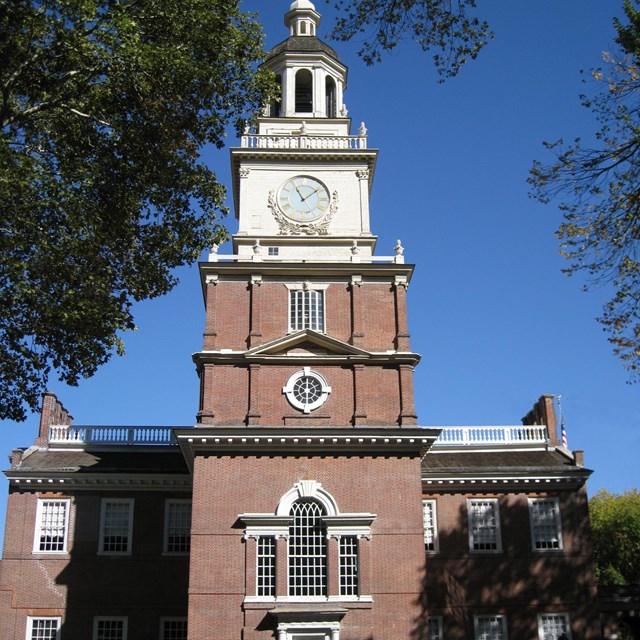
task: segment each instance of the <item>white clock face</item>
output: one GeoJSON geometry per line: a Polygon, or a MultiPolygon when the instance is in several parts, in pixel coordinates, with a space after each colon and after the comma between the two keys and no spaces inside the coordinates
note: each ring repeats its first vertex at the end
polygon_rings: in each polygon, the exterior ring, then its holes
{"type": "Polygon", "coordinates": [[[330,198],[327,188],[319,181],[309,176],[296,176],[286,181],[280,189],[278,196],[278,204],[283,213],[288,217],[298,222],[312,222],[323,216],[329,208],[330,198]]]}

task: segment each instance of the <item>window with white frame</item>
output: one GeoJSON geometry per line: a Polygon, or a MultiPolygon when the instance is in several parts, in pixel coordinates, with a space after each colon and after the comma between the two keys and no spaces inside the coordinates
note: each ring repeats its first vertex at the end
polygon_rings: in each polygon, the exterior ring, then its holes
{"type": "Polygon", "coordinates": [[[271,257],[275,257],[279,256],[279,247],[270,246],[270,247],[266,248],[268,249],[268,253],[267,255],[271,257]]]}
{"type": "Polygon", "coordinates": [[[428,640],[443,640],[443,625],[441,616],[432,616],[428,618],[428,640]]]}
{"type": "Polygon", "coordinates": [[[66,499],[54,500],[40,499],[37,505],[36,525],[33,551],[37,553],[63,553],[67,551],[70,500],[66,499]]]}
{"type": "Polygon", "coordinates": [[[192,504],[190,500],[166,500],[165,505],[164,551],[167,553],[189,553],[190,549],[191,535],[191,522],[192,504]]]}
{"type": "Polygon", "coordinates": [[[187,640],[187,618],[161,618],[160,636],[160,640],[187,640]]]}
{"type": "Polygon", "coordinates": [[[261,536],[257,539],[256,586],[256,595],[262,597],[275,597],[276,593],[276,540],[274,536],[261,536]]]}
{"type": "Polygon", "coordinates": [[[289,319],[291,331],[297,331],[307,329],[323,332],[325,330],[324,309],[324,290],[303,288],[299,289],[298,288],[289,290],[290,312],[289,319]]]}
{"type": "Polygon", "coordinates": [[[423,525],[425,549],[429,552],[437,552],[439,549],[438,545],[437,524],[436,500],[423,500],[423,525]]]}
{"type": "Polygon", "coordinates": [[[569,617],[568,613],[554,613],[552,614],[540,614],[538,617],[538,630],[539,640],[554,640],[563,639],[571,640],[571,633],[569,617]]]}
{"type": "Polygon", "coordinates": [[[93,640],[127,640],[127,617],[96,617],[94,620],[94,627],[93,640]]]}
{"type": "Polygon", "coordinates": [[[357,536],[344,535],[340,537],[339,546],[339,594],[342,596],[357,596],[359,592],[358,553],[358,541],[357,536]]]}
{"type": "Polygon", "coordinates": [[[475,640],[507,640],[507,636],[506,617],[501,615],[492,615],[488,616],[474,616],[474,633],[475,640]]]}
{"type": "Polygon", "coordinates": [[[29,617],[27,620],[27,631],[26,640],[59,640],[60,636],[61,621],[61,617],[29,617]]]}
{"type": "Polygon", "coordinates": [[[529,498],[529,510],[531,531],[532,547],[533,551],[558,550],[562,549],[562,542],[561,523],[559,507],[559,502],[557,498],[529,498]]]}
{"type": "Polygon", "coordinates": [[[498,503],[496,499],[484,499],[480,500],[468,500],[468,506],[469,536],[470,550],[475,551],[501,551],[501,546],[500,525],[499,518],[498,503]]]}
{"type": "Polygon", "coordinates": [[[289,562],[288,591],[290,596],[326,596],[327,590],[326,558],[327,554],[326,526],[322,517],[325,513],[321,505],[313,500],[301,500],[294,502],[290,514],[294,518],[289,530],[288,548],[289,552],[289,562]]]}
{"type": "Polygon", "coordinates": [[[99,553],[106,554],[130,554],[132,549],[133,499],[103,499],[101,506],[99,553]]]}

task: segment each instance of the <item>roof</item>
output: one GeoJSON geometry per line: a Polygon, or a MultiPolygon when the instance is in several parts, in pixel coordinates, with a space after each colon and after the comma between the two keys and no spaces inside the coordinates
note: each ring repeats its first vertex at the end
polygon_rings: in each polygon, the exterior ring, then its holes
{"type": "Polygon", "coordinates": [[[569,470],[576,468],[573,460],[554,450],[514,451],[503,450],[501,451],[481,451],[431,452],[423,459],[423,472],[448,470],[491,469],[520,469],[561,468],[569,470]]]}
{"type": "Polygon", "coordinates": [[[37,450],[32,453],[25,452],[25,456],[15,471],[19,473],[93,473],[97,474],[112,473],[128,474],[135,473],[152,474],[156,473],[167,474],[189,474],[188,469],[181,452],[176,446],[162,451],[150,451],[143,448],[133,448],[126,450],[99,451],[95,450],[65,450],[59,449],[37,450]]]}
{"type": "Polygon", "coordinates": [[[340,59],[336,51],[324,42],[315,36],[292,36],[278,44],[270,50],[265,59],[266,62],[283,52],[308,53],[325,53],[335,60],[339,61],[340,59]]]}

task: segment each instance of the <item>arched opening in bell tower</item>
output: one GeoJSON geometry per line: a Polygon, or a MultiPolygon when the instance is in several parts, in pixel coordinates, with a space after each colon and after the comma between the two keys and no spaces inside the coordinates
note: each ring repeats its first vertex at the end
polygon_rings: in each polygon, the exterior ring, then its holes
{"type": "Polygon", "coordinates": [[[282,79],[281,75],[276,75],[276,78],[275,78],[278,89],[274,97],[269,104],[269,116],[274,117],[280,117],[281,113],[282,95],[282,79]]]}
{"type": "Polygon", "coordinates": [[[327,76],[325,82],[326,115],[329,118],[333,118],[337,117],[336,92],[336,85],[334,80],[331,76],[327,76]]]}
{"type": "Polygon", "coordinates": [[[300,69],[295,76],[295,109],[296,113],[313,113],[313,80],[312,73],[307,69],[300,69]]]}

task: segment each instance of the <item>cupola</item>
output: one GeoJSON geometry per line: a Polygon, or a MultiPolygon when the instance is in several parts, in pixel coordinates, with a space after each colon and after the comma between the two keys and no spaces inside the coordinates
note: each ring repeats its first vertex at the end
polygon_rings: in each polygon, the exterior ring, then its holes
{"type": "Polygon", "coordinates": [[[274,72],[281,89],[280,97],[269,106],[266,116],[280,118],[298,118],[304,120],[315,118],[345,118],[347,114],[343,101],[343,92],[346,87],[347,69],[340,61],[334,49],[318,38],[316,34],[321,18],[310,0],[295,0],[286,14],[284,21],[289,30],[289,37],[271,50],[263,64],[274,72]]]}

